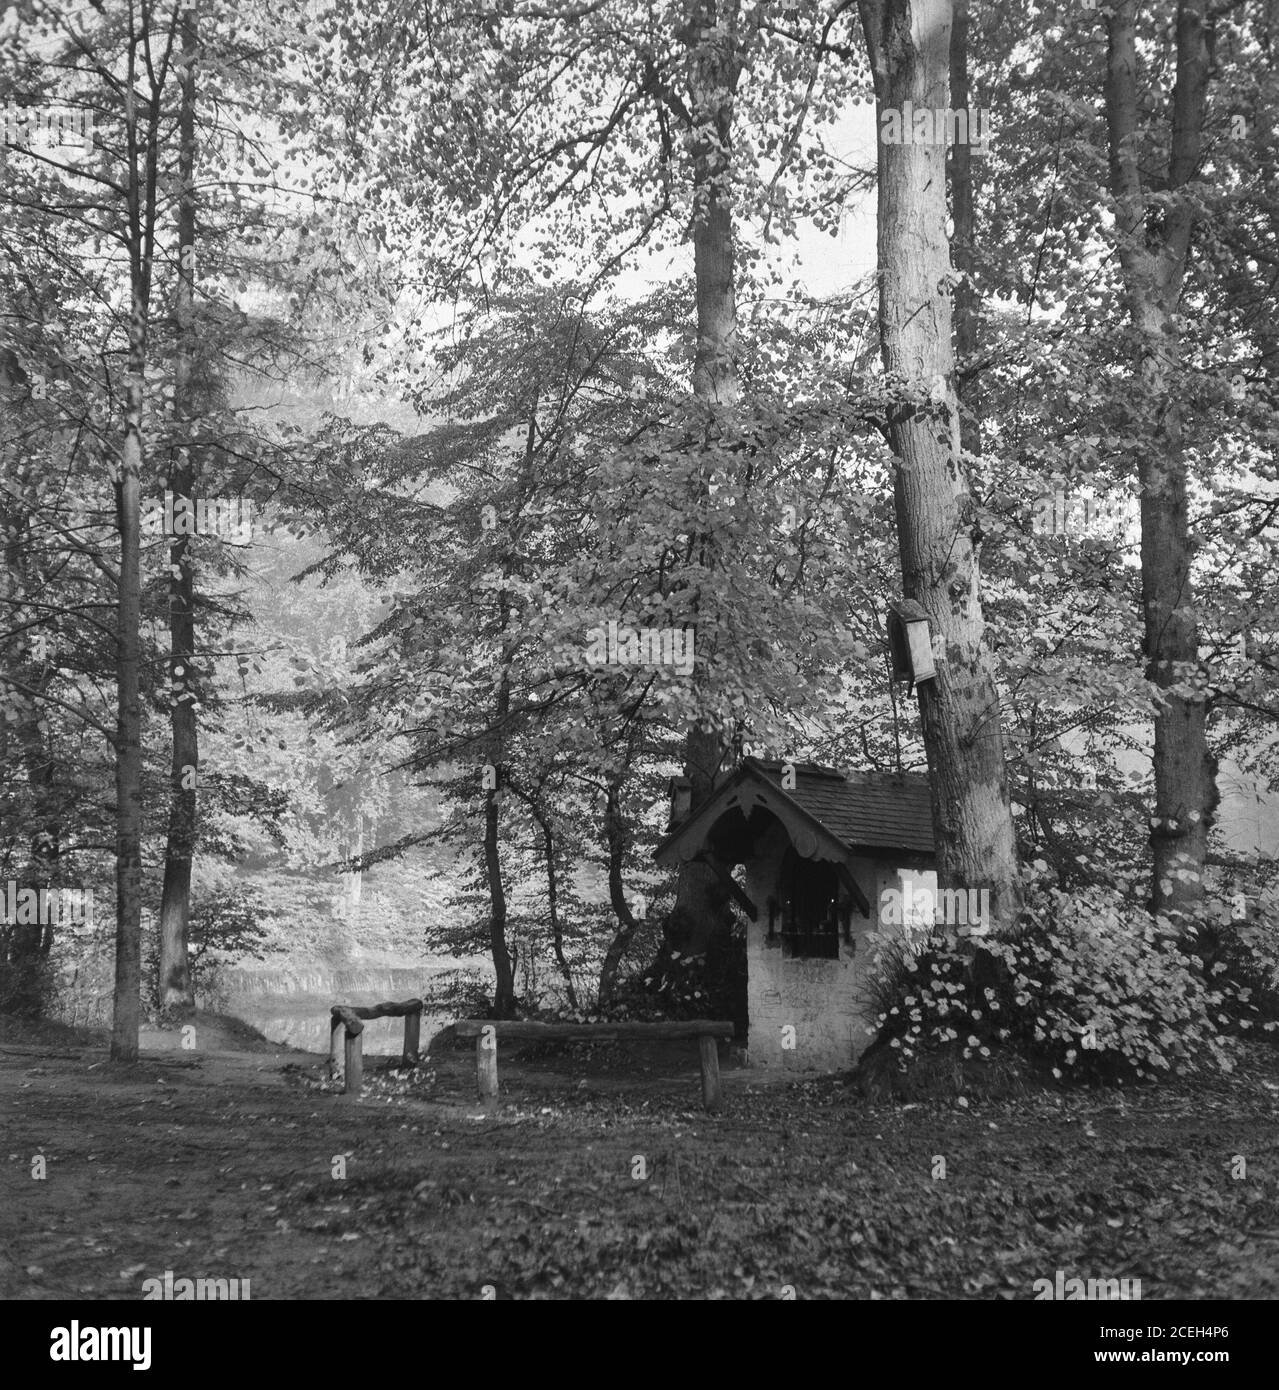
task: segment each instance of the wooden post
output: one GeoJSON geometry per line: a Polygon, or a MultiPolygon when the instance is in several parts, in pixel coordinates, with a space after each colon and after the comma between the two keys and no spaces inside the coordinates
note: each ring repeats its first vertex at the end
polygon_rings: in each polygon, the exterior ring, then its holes
{"type": "Polygon", "coordinates": [[[476,1039],[477,1087],[479,1098],[487,1103],[496,1103],[499,1093],[497,1063],[497,1039],[495,1030],[490,1034],[482,1031],[476,1039]]]}
{"type": "Polygon", "coordinates": [[[406,1065],[414,1063],[418,1060],[420,1037],[420,1026],[421,1012],[420,1007],[416,1010],[405,1014],[404,1035],[404,1053],[403,1060],[406,1065]]]}
{"type": "Polygon", "coordinates": [[[336,1078],[337,1072],[339,1039],[344,1030],[344,1025],[341,1019],[335,1016],[331,1020],[331,1030],[329,1064],[329,1074],[331,1080],[336,1078]]]}
{"type": "Polygon", "coordinates": [[[344,1094],[359,1097],[362,1085],[362,1033],[352,1033],[348,1028],[345,1037],[345,1075],[344,1094]]]}
{"type": "Polygon", "coordinates": [[[721,1096],[718,1055],[718,1044],[715,1037],[704,1034],[699,1037],[699,1045],[703,1100],[705,1109],[712,1113],[720,1110],[721,1096]]]}

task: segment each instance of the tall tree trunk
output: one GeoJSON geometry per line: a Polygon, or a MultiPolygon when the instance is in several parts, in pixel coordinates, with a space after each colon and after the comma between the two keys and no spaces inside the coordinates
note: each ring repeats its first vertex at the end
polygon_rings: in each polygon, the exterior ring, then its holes
{"type": "Polygon", "coordinates": [[[548,910],[552,949],[564,984],[569,1005],[576,1011],[578,1001],[572,973],[564,952],[563,928],[559,908],[558,877],[554,836],[550,821],[538,799],[538,795],[519,788],[512,777],[508,775],[507,785],[527,806],[532,818],[542,832],[547,879],[548,910]]]}
{"type": "MultiPolygon", "coordinates": [[[[971,142],[957,142],[950,151],[950,181],[952,221],[951,258],[955,270],[964,277],[955,290],[955,346],[960,372],[973,371],[979,333],[980,299],[971,278],[976,262],[976,178],[971,142]]],[[[970,89],[968,60],[969,38],[969,0],[955,0],[950,50],[950,105],[957,111],[970,109],[970,89]]],[[[961,443],[966,455],[977,456],[981,451],[981,435],[976,406],[978,383],[975,375],[966,379],[957,376],[956,392],[961,408],[961,443]]]]}
{"type": "MultiPolygon", "coordinates": [[[[685,36],[694,56],[690,96],[694,190],[693,228],[697,337],[693,377],[693,392],[702,403],[731,408],[739,399],[738,331],[735,292],[734,233],[731,190],[733,97],[741,69],[738,28],[739,0],[696,0],[685,36]]],[[[677,883],[675,905],[667,924],[667,942],[694,956],[705,952],[715,928],[727,911],[727,898],[715,873],[702,862],[682,865],[677,883]]],[[[683,771],[691,786],[691,811],[710,796],[723,755],[722,738],[717,732],[694,724],[686,733],[683,771]]],[[[695,536],[692,549],[705,563],[714,544],[713,536],[695,536]]]]}
{"type": "Polygon", "coordinates": [[[568,1003],[572,1009],[577,1010],[578,1002],[572,973],[564,953],[563,929],[559,911],[559,899],[554,837],[549,822],[539,808],[533,807],[534,814],[542,831],[547,874],[548,908],[553,952],[565,986],[568,1003]]]}
{"type": "Polygon", "coordinates": [[[598,1005],[601,1010],[609,1008],[615,999],[617,979],[621,963],[639,925],[626,900],[623,881],[624,858],[630,841],[630,834],[621,813],[618,781],[610,779],[607,784],[605,818],[605,828],[608,853],[608,879],[610,902],[620,924],[605,954],[601,968],[598,993],[598,1005]]]}
{"type": "MultiPolygon", "coordinates": [[[[984,640],[978,569],[972,538],[971,500],[963,467],[954,373],[944,144],[878,144],[878,247],[881,346],[886,372],[904,383],[903,399],[889,413],[889,434],[896,462],[895,503],[905,594],[922,605],[945,648],[935,676],[918,687],[923,737],[929,762],[939,880],[943,886],[990,889],[993,925],[1010,927],[1020,912],[1020,880],[1006,773],[998,694],[984,640]]],[[[915,110],[945,110],[949,104],[951,0],[859,0],[875,84],[878,117],[911,103],[915,110]]]]}
{"type": "MultiPolygon", "coordinates": [[[[169,820],[159,924],[159,1006],[166,1013],[179,1018],[195,1010],[188,951],[192,864],[197,804],[198,735],[196,712],[197,688],[195,668],[194,580],[190,536],[181,533],[172,538],[169,555],[170,688],[172,753],[169,820]]],[[[198,485],[198,468],[192,460],[190,435],[199,413],[195,399],[195,273],[196,199],[194,178],[197,35],[195,11],[187,9],[182,18],[183,75],[181,83],[178,228],[179,260],[175,313],[177,336],[175,360],[174,419],[178,435],[169,473],[169,486],[176,495],[193,497],[198,485]]]]}
{"type": "Polygon", "coordinates": [[[141,1008],[141,846],[143,826],[140,667],[141,575],[140,556],[140,492],[144,453],[144,400],[158,179],[159,96],[154,87],[148,105],[146,146],[139,145],[136,83],[140,80],[136,60],[138,37],[131,35],[126,85],[127,222],[130,282],[125,429],[116,494],[120,554],[117,627],[116,836],[116,930],[111,1061],[125,1063],[137,1061],[141,1008]]]}
{"type": "Polygon", "coordinates": [[[111,1059],[116,1062],[136,1062],[141,1014],[141,902],[142,772],[140,674],[140,477],[143,460],[143,382],[147,337],[147,307],[142,288],[135,280],[129,335],[126,429],[117,492],[117,521],[121,547],[119,579],[117,647],[118,717],[116,741],[116,794],[117,916],[111,1059]]]}
{"type": "MultiPolygon", "coordinates": [[[[497,1018],[510,1018],[514,1011],[514,966],[506,939],[507,907],[502,874],[499,837],[502,766],[502,743],[510,705],[510,683],[504,669],[497,692],[493,765],[498,786],[486,790],[484,850],[487,880],[490,898],[490,945],[495,971],[494,1014],[497,1018]]],[[[503,661],[509,660],[509,652],[503,651],[503,661]]]]}
{"type": "Polygon", "coordinates": [[[1109,12],[1106,93],[1111,189],[1116,205],[1116,233],[1130,317],[1139,341],[1136,369],[1142,400],[1153,416],[1151,435],[1139,455],[1142,590],[1147,678],[1154,686],[1154,812],[1150,822],[1153,876],[1152,911],[1174,918],[1193,911],[1203,898],[1208,833],[1217,802],[1216,766],[1206,743],[1206,702],[1191,574],[1193,551],[1189,529],[1181,406],[1172,379],[1181,359],[1178,313],[1195,216],[1193,198],[1174,196],[1199,173],[1213,35],[1204,0],[1181,0],[1177,21],[1177,53],[1171,148],[1162,211],[1147,200],[1137,148],[1140,134],[1135,0],[1117,0],[1109,12]]]}

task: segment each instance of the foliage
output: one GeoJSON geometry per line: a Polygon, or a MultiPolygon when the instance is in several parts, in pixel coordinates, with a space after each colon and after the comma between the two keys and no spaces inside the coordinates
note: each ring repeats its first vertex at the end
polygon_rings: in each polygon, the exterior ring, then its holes
{"type": "Polygon", "coordinates": [[[1226,1071],[1233,1065],[1225,1031],[1227,1000],[1215,981],[1205,980],[1201,963],[1167,922],[1152,918],[1116,892],[1095,887],[1076,891],[1040,890],[1016,935],[1000,939],[934,933],[913,953],[898,939],[880,943],[876,991],[882,1007],[875,1050],[891,1049],[903,1069],[930,1052],[943,1049],[963,1059],[991,1059],[1000,1048],[1019,1050],[1058,1080],[1150,1079],[1177,1069],[1196,1069],[1210,1063],[1226,1071]]]}

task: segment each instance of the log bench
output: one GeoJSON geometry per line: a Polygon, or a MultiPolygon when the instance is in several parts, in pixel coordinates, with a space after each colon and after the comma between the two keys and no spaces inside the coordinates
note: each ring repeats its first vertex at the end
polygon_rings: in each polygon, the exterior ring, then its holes
{"type": "Polygon", "coordinates": [[[359,1096],[362,1084],[362,1037],[364,1021],[386,1017],[404,1017],[404,1043],[402,1060],[405,1066],[419,1061],[420,1027],[423,1000],[419,998],[398,1002],[384,1002],[369,1006],[334,1005],[331,1009],[331,1033],[329,1063],[330,1075],[335,1075],[339,1034],[345,1032],[344,1077],[344,1094],[359,1096]]]}
{"type": "Polygon", "coordinates": [[[703,1103],[708,1112],[718,1111],[721,1101],[717,1039],[731,1040],[734,1035],[733,1023],[704,1020],[649,1022],[623,1022],[592,1024],[467,1019],[456,1024],[456,1036],[476,1039],[477,1088],[480,1100],[486,1103],[496,1103],[499,1093],[497,1067],[497,1044],[499,1038],[515,1041],[656,1041],[697,1038],[699,1046],[703,1103]]]}

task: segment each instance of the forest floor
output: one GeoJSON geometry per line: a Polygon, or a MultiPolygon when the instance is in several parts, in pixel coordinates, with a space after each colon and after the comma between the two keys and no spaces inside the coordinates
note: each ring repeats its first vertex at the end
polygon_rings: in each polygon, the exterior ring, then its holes
{"type": "Polygon", "coordinates": [[[502,1104],[489,1114],[475,1102],[473,1052],[444,1052],[413,1072],[382,1071],[380,1059],[366,1059],[366,1097],[355,1103],[335,1094],[322,1059],[269,1044],[235,1022],[202,1015],[191,1051],[176,1033],[147,1032],[139,1064],[115,1069],[106,1061],[105,1036],[47,1026],[33,1032],[0,1018],[0,1298],[139,1298],[147,1277],[250,1279],[251,1298],[1033,1298],[1036,1279],[1140,1278],[1142,1298],[1277,1299],[1279,1291],[1279,1049],[1247,1046],[1235,1071],[1149,1086],[1031,1093],[1020,1097],[870,1106],[837,1078],[774,1078],[726,1065],[722,1115],[701,1112],[696,1048],[689,1042],[526,1056],[502,1049],[502,1104]]]}

